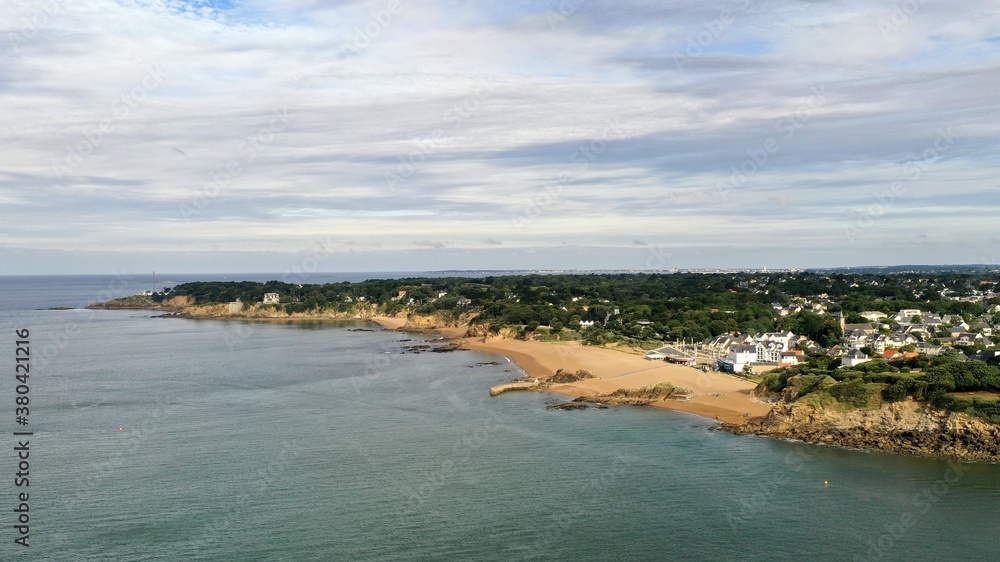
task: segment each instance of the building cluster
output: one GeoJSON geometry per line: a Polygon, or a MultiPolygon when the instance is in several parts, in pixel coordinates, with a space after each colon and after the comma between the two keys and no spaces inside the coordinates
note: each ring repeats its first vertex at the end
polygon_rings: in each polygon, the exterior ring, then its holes
{"type": "Polygon", "coordinates": [[[784,366],[794,366],[804,359],[802,348],[813,349],[818,347],[814,342],[790,332],[775,332],[752,335],[738,335],[724,334],[711,339],[703,345],[703,350],[716,357],[718,366],[723,371],[737,373],[762,372],[784,366]]]}
{"type": "MultiPolygon", "coordinates": [[[[799,302],[787,307],[775,305],[775,313],[782,316],[805,310],[837,317],[844,331],[843,342],[827,350],[807,338],[787,331],[752,335],[746,334],[721,334],[699,345],[700,351],[715,360],[720,370],[739,374],[760,373],[780,367],[793,366],[805,361],[805,351],[821,351],[841,360],[842,367],[852,367],[877,358],[889,360],[911,358],[923,354],[933,356],[957,348],[976,348],[970,359],[986,360],[1000,355],[992,336],[1000,334],[1000,324],[992,321],[993,315],[1000,312],[1000,306],[993,307],[988,313],[970,322],[958,315],[941,315],[916,309],[903,309],[892,315],[874,311],[860,313],[867,323],[846,324],[842,313],[827,313],[825,299],[799,302]]],[[[693,364],[693,355],[665,347],[645,354],[650,359],[693,364]]]]}
{"type": "MultiPolygon", "coordinates": [[[[995,346],[990,336],[1000,332],[1000,324],[995,324],[989,316],[981,316],[970,324],[963,317],[956,315],[939,315],[917,309],[903,309],[894,315],[869,310],[859,314],[870,322],[861,324],[846,324],[844,332],[845,344],[830,351],[843,355],[842,362],[843,366],[855,366],[879,357],[889,360],[916,356],[921,353],[931,356],[938,355],[948,348],[965,347],[984,347],[986,352],[977,354],[992,358],[995,346]]],[[[995,307],[991,312],[1000,312],[1000,307],[995,307]]]]}

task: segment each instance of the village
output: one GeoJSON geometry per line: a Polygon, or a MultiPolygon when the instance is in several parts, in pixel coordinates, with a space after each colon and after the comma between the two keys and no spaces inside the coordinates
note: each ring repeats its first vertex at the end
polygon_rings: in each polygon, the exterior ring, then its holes
{"type": "MultiPolygon", "coordinates": [[[[789,331],[753,334],[723,334],[698,343],[663,346],[647,353],[646,358],[746,376],[761,374],[782,367],[792,367],[805,361],[806,354],[819,352],[841,361],[841,367],[853,367],[875,359],[892,360],[947,354],[960,361],[975,360],[986,361],[1000,356],[993,336],[1000,333],[1000,323],[994,322],[992,316],[985,314],[970,322],[958,315],[940,315],[918,309],[902,309],[893,315],[875,311],[865,311],[858,314],[868,322],[847,324],[842,312],[827,313],[822,303],[807,303],[787,307],[777,304],[773,305],[776,314],[781,317],[808,310],[839,324],[843,336],[840,343],[827,348],[808,338],[789,331]]],[[[1000,312],[1000,305],[995,305],[987,312],[994,315],[1000,312]]]]}

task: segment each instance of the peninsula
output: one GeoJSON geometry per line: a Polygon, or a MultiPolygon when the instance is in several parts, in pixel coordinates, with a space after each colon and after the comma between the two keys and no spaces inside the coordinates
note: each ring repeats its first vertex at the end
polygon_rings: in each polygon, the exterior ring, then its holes
{"type": "Polygon", "coordinates": [[[639,404],[688,412],[723,422],[721,427],[730,431],[871,449],[1000,462],[997,427],[1000,420],[1000,371],[993,328],[1000,328],[1000,303],[995,272],[919,271],[844,273],[772,272],[641,274],[535,275],[474,278],[413,278],[319,285],[237,282],[191,282],[159,292],[91,305],[96,308],[150,308],[178,317],[278,321],[357,319],[375,321],[386,329],[428,331],[445,335],[455,346],[503,355],[517,363],[528,376],[503,389],[540,388],[567,396],[566,410],[584,407],[586,403],[639,404]]]}

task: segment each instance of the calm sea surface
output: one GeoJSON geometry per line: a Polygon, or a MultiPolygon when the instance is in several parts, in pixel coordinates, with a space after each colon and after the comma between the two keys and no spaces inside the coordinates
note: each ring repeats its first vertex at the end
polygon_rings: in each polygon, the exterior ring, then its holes
{"type": "MultiPolygon", "coordinates": [[[[57,306],[74,307],[146,289],[146,277],[0,277],[0,415],[0,560],[1000,560],[995,537],[1000,519],[1000,466],[874,454],[712,432],[706,419],[639,407],[566,412],[545,410],[549,395],[524,392],[489,398],[488,387],[518,374],[505,359],[476,352],[401,354],[411,335],[378,331],[359,323],[265,324],[152,318],[146,311],[37,310],[57,306]],[[15,424],[14,329],[30,328],[33,365],[30,381],[30,487],[16,488],[15,424]],[[15,545],[15,494],[30,491],[30,548],[15,545]]],[[[212,278],[163,274],[163,284],[212,278]]],[[[369,274],[317,278],[318,282],[365,279],[369,274]]],[[[230,276],[265,281],[277,275],[230,276]]]]}

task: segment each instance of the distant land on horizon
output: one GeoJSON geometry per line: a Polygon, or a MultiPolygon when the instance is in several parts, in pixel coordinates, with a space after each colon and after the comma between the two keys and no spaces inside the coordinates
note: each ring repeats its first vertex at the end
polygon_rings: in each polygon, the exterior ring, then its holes
{"type": "Polygon", "coordinates": [[[522,275],[529,274],[661,274],[686,273],[745,273],[768,272],[772,273],[789,272],[813,272],[820,273],[843,272],[877,272],[896,273],[919,272],[965,272],[1000,271],[1000,264],[929,264],[925,265],[875,265],[820,268],[678,268],[658,270],[626,269],[491,269],[469,270],[464,269],[423,271],[424,274],[522,275]]]}
{"type": "MultiPolygon", "coordinates": [[[[891,273],[954,272],[977,272],[1000,271],[1000,264],[910,264],[906,265],[873,265],[826,267],[780,268],[763,267],[759,268],[722,267],[706,268],[637,269],[608,268],[580,269],[457,269],[410,271],[319,271],[302,274],[305,281],[313,277],[358,275],[363,274],[402,276],[415,276],[432,275],[436,276],[533,275],[625,274],[677,274],[692,273],[715,274],[764,273],[794,273],[801,272],[824,273],[891,273]]],[[[289,272],[166,272],[156,276],[227,276],[252,276],[257,277],[270,275],[287,276],[289,272]]],[[[108,274],[102,273],[17,274],[3,273],[0,277],[100,276],[108,274]]],[[[133,278],[149,274],[145,272],[111,272],[133,278]]]]}

